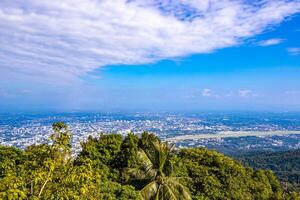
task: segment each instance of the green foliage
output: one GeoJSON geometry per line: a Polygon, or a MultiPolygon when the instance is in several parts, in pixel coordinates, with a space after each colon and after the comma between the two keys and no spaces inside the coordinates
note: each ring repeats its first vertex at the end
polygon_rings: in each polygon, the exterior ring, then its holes
{"type": "Polygon", "coordinates": [[[158,137],[157,137],[153,134],[145,132],[143,132],[140,139],[138,143],[139,144],[139,148],[142,149],[143,149],[143,151],[150,155],[154,153],[153,144],[153,143],[158,142],[160,141],[158,137]]]}
{"type": "Polygon", "coordinates": [[[71,149],[71,134],[68,129],[68,126],[63,122],[55,122],[57,123],[53,123],[52,128],[54,133],[50,136],[50,138],[53,142],[53,145],[52,145],[54,149],[61,151],[62,154],[65,154],[70,153],[71,149]]]}
{"type": "Polygon", "coordinates": [[[253,167],[255,169],[267,169],[272,170],[283,184],[286,185],[288,190],[300,191],[300,149],[293,150],[282,152],[257,152],[240,155],[237,159],[247,166],[253,167]]]}
{"type": "Polygon", "coordinates": [[[24,152],[21,150],[14,147],[10,147],[0,146],[0,178],[2,178],[6,175],[5,174],[9,173],[9,171],[15,171],[15,167],[24,159],[24,152]]]}
{"type": "Polygon", "coordinates": [[[23,150],[12,147],[6,147],[0,146],[0,199],[6,200],[23,199],[108,199],[114,200],[119,199],[123,200],[132,199],[190,199],[205,199],[210,200],[237,199],[278,200],[282,199],[291,200],[299,200],[299,193],[293,192],[284,192],[279,182],[271,171],[259,170],[255,171],[251,168],[246,168],[237,162],[217,152],[199,148],[189,148],[175,151],[173,146],[162,142],[154,134],[144,133],[139,137],[131,133],[124,137],[118,134],[101,134],[96,138],[89,137],[82,145],[82,150],[76,157],[71,155],[72,150],[71,143],[71,134],[66,124],[62,122],[53,123],[53,133],[50,138],[53,142],[49,144],[32,145],[23,150]]]}
{"type": "Polygon", "coordinates": [[[118,156],[119,167],[121,168],[132,167],[137,167],[138,165],[137,152],[138,154],[139,147],[138,145],[139,139],[137,136],[132,133],[129,133],[126,137],[122,143],[121,147],[121,151],[118,156]]]}
{"type": "Polygon", "coordinates": [[[81,143],[82,149],[82,150],[79,155],[79,158],[89,158],[94,161],[99,162],[98,164],[103,164],[110,167],[114,167],[115,166],[115,162],[118,155],[120,153],[122,141],[122,136],[117,134],[110,134],[106,135],[102,133],[99,139],[90,137],[88,139],[86,142],[81,143]]]}
{"type": "Polygon", "coordinates": [[[182,160],[181,169],[181,173],[185,172],[186,176],[191,177],[193,181],[191,181],[189,187],[192,194],[195,199],[263,199],[283,199],[283,193],[278,181],[270,171],[265,171],[261,170],[254,172],[253,170],[245,168],[240,164],[233,160],[219,153],[200,148],[194,148],[192,149],[183,149],[179,155],[182,160]]]}

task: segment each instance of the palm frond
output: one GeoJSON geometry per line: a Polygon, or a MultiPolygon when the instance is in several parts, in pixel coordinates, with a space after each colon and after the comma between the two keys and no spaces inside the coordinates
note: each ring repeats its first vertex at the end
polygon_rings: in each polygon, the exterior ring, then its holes
{"type": "Polygon", "coordinates": [[[179,177],[167,177],[165,178],[164,179],[164,185],[166,185],[170,188],[177,198],[179,200],[190,200],[191,198],[188,188],[181,184],[179,181],[183,179],[179,177]]]}
{"type": "Polygon", "coordinates": [[[159,187],[159,185],[154,181],[151,182],[144,187],[140,192],[140,193],[144,200],[150,200],[156,195],[157,195],[159,187]]]}
{"type": "Polygon", "coordinates": [[[152,143],[152,149],[146,149],[145,151],[141,149],[138,152],[138,158],[141,168],[128,170],[132,175],[133,177],[149,181],[152,181],[146,185],[140,192],[144,200],[192,200],[188,190],[189,189],[180,183],[185,181],[189,179],[178,177],[170,177],[173,171],[173,164],[171,161],[171,156],[172,151],[175,147],[175,144],[170,145],[167,143],[157,141],[152,143]]]}
{"type": "Polygon", "coordinates": [[[160,198],[158,199],[163,200],[163,199],[170,200],[177,200],[177,197],[173,190],[166,184],[165,184],[163,185],[162,185],[160,190],[159,192],[160,198]]]}
{"type": "Polygon", "coordinates": [[[141,164],[142,167],[146,169],[147,169],[153,166],[153,164],[148,155],[141,149],[139,149],[137,153],[138,159],[141,164]]]}
{"type": "Polygon", "coordinates": [[[140,170],[142,170],[146,177],[152,177],[154,179],[157,173],[157,171],[153,164],[145,152],[141,149],[140,149],[137,154],[138,155],[138,159],[141,165],[140,170]]]}
{"type": "Polygon", "coordinates": [[[171,152],[174,147],[174,145],[170,145],[167,143],[165,143],[157,141],[158,142],[153,143],[154,151],[155,149],[156,161],[156,167],[162,172],[163,172],[166,161],[169,159],[170,155],[171,152]]]}
{"type": "Polygon", "coordinates": [[[173,165],[173,164],[168,158],[165,162],[163,169],[163,171],[166,177],[167,176],[171,176],[174,170],[173,165]]]}

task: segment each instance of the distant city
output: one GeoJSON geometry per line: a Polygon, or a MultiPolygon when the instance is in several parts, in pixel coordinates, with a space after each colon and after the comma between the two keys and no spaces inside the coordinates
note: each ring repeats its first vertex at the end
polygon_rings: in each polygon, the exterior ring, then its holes
{"type": "Polygon", "coordinates": [[[48,139],[52,132],[51,127],[52,123],[58,121],[63,121],[68,124],[73,135],[73,146],[76,153],[80,148],[80,141],[86,140],[88,136],[98,137],[102,133],[117,133],[125,135],[131,132],[136,134],[140,134],[144,131],[155,133],[163,140],[176,143],[178,148],[191,147],[206,147],[211,149],[215,149],[224,153],[233,154],[248,151],[276,151],[300,148],[300,113],[192,113],[188,113],[184,114],[180,113],[66,113],[62,114],[0,114],[0,144],[25,148],[30,145],[50,142],[48,139]]]}

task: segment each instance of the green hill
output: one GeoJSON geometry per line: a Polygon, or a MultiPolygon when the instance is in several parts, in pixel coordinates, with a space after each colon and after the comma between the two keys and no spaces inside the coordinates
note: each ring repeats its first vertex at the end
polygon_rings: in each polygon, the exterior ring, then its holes
{"type": "Polygon", "coordinates": [[[268,169],[273,171],[278,178],[284,185],[287,183],[287,187],[291,190],[295,190],[300,191],[300,149],[295,149],[297,150],[293,150],[281,152],[255,152],[239,155],[238,159],[247,166],[251,166],[255,169],[268,169]]]}
{"type": "Polygon", "coordinates": [[[116,134],[103,134],[96,138],[89,137],[86,141],[82,142],[82,151],[76,156],[71,156],[71,135],[63,122],[53,124],[52,144],[33,145],[24,150],[11,147],[0,147],[0,199],[124,199],[185,199],[212,200],[235,199],[252,200],[299,199],[299,195],[295,193],[285,193],[279,182],[270,170],[255,170],[245,167],[236,161],[217,152],[201,148],[174,149],[174,146],[161,142],[154,134],[144,133],[139,136],[129,133],[126,137],[116,134]]]}

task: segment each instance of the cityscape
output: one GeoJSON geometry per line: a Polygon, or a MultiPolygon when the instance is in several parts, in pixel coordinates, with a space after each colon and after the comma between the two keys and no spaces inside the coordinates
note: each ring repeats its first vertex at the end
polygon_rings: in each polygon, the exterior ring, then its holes
{"type": "Polygon", "coordinates": [[[64,121],[69,126],[73,136],[72,141],[73,146],[76,153],[81,149],[80,142],[86,140],[88,136],[99,137],[101,133],[118,133],[124,136],[129,133],[140,134],[145,131],[155,134],[163,140],[176,144],[178,148],[191,147],[206,147],[210,149],[215,149],[224,153],[232,154],[243,151],[261,151],[265,150],[274,151],[295,149],[300,147],[300,114],[294,113],[188,113],[184,114],[180,113],[68,113],[63,114],[54,114],[32,115],[26,114],[2,115],[0,125],[0,144],[24,148],[33,144],[49,143],[49,137],[52,133],[52,123],[58,121],[64,121]]]}

